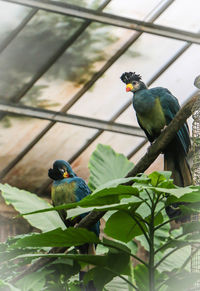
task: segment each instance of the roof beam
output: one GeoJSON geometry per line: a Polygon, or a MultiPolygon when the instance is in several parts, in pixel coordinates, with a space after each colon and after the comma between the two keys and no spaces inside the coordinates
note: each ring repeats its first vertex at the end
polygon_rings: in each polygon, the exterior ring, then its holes
{"type": "Polygon", "coordinates": [[[48,110],[41,109],[32,107],[28,107],[14,104],[10,104],[0,103],[0,110],[8,114],[12,114],[29,117],[53,121],[54,122],[58,122],[70,124],[80,126],[103,130],[108,131],[114,132],[141,137],[145,137],[144,132],[138,127],[125,125],[120,123],[109,122],[101,120],[80,116],[69,114],[48,110]]]}
{"type": "Polygon", "coordinates": [[[39,0],[2,0],[9,2],[23,5],[36,8],[42,9],[47,11],[75,17],[89,20],[106,24],[120,27],[133,30],[140,31],[166,37],[184,41],[200,44],[200,34],[164,26],[154,24],[150,22],[141,21],[129,18],[127,18],[107,13],[105,13],[73,5],[56,1],[46,0],[41,1],[39,0]]]}

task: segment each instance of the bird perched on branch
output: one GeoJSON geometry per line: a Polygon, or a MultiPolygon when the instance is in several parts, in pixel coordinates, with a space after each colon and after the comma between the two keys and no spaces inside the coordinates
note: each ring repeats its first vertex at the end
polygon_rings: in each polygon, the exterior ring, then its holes
{"type": "MultiPolygon", "coordinates": [[[[91,191],[84,180],[76,175],[73,171],[69,163],[63,160],[56,160],[53,165],[53,169],[49,169],[48,174],[49,177],[54,180],[51,190],[51,195],[52,201],[54,206],[57,206],[70,203],[77,202],[81,200],[85,197],[89,195],[91,191]]],[[[59,210],[59,214],[61,218],[64,222],[67,227],[73,226],[77,223],[84,217],[89,213],[81,214],[80,216],[73,219],[67,219],[67,210],[59,210]]],[[[94,231],[97,236],[99,236],[99,230],[100,224],[99,222],[92,226],[90,230],[94,231]]]]}
{"type": "MultiPolygon", "coordinates": [[[[168,89],[161,87],[156,87],[149,90],[142,80],[140,75],[132,72],[126,72],[122,74],[121,79],[126,85],[126,92],[133,92],[133,106],[136,112],[137,119],[140,126],[144,131],[148,139],[151,143],[159,136],[164,127],[170,123],[180,108],[179,102],[168,89]]],[[[164,150],[164,169],[167,170],[172,171],[172,177],[175,185],[182,186],[192,185],[192,177],[189,165],[186,159],[186,157],[190,147],[190,143],[189,130],[186,121],[184,124],[164,150]]],[[[169,213],[172,209],[168,209],[169,213]]]]}
{"type": "MultiPolygon", "coordinates": [[[[91,193],[91,191],[84,180],[76,175],[73,171],[69,163],[63,160],[56,160],[53,165],[53,169],[49,169],[48,174],[49,177],[54,180],[51,190],[51,195],[52,201],[54,206],[57,206],[70,203],[77,202],[81,200],[85,197],[91,193]]],[[[72,226],[76,224],[84,217],[89,213],[85,213],[80,215],[72,219],[67,219],[67,210],[59,210],[59,214],[61,218],[64,222],[67,227],[72,226]]],[[[78,247],[81,254],[95,254],[95,250],[94,245],[90,244],[85,244],[78,247]]],[[[89,230],[93,231],[99,237],[100,227],[100,222],[95,223],[89,230]]],[[[91,282],[89,282],[89,286],[86,286],[86,290],[96,290],[91,282]]],[[[80,272],[80,280],[82,280],[85,272],[80,272]]]]}

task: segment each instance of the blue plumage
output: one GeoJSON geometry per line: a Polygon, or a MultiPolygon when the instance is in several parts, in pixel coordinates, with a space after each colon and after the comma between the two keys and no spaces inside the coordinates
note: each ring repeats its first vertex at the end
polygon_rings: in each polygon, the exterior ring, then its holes
{"type": "MultiPolygon", "coordinates": [[[[148,139],[151,143],[159,136],[164,127],[171,122],[180,108],[177,98],[166,88],[160,87],[149,89],[146,86],[141,80],[141,76],[131,72],[122,74],[121,79],[126,85],[126,91],[129,91],[133,93],[133,106],[136,112],[137,119],[140,126],[144,131],[148,139]]],[[[192,184],[192,177],[189,165],[186,158],[190,147],[190,143],[189,130],[186,121],[184,124],[164,150],[164,169],[172,172],[172,178],[174,179],[174,183],[179,186],[186,186],[192,184]]],[[[177,211],[169,207],[167,210],[169,216],[176,216],[177,211]]]]}
{"type": "MultiPolygon", "coordinates": [[[[53,204],[55,206],[61,205],[69,203],[77,202],[81,200],[86,196],[90,195],[91,191],[83,179],[77,176],[73,171],[69,163],[63,160],[56,160],[53,165],[53,169],[49,169],[48,174],[50,178],[54,180],[51,191],[51,195],[53,204]]],[[[80,221],[84,217],[89,213],[82,214],[74,219],[67,219],[67,213],[64,209],[58,212],[67,226],[72,226],[80,221]]],[[[98,222],[89,229],[94,231],[98,237],[100,230],[100,223],[98,222]]]]}

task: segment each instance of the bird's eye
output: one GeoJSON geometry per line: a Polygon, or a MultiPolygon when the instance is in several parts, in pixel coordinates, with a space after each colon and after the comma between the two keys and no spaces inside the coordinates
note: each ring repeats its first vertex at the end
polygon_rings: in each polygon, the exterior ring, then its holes
{"type": "Polygon", "coordinates": [[[138,83],[135,81],[133,81],[132,84],[135,85],[138,83]]]}
{"type": "Polygon", "coordinates": [[[59,169],[60,172],[63,173],[65,172],[64,169],[59,169]]]}

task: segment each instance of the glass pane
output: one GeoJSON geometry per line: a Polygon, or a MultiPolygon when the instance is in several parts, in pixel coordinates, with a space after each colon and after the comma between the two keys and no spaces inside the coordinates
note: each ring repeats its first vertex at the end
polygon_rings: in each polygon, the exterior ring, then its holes
{"type": "Polygon", "coordinates": [[[134,43],[126,53],[116,61],[112,67],[105,73],[104,77],[98,80],[90,91],[86,92],[82,97],[69,111],[69,113],[102,119],[108,120],[125,104],[132,98],[132,93],[126,93],[125,88],[125,84],[119,79],[123,72],[128,71],[134,71],[141,74],[144,80],[147,81],[158,71],[169,58],[174,55],[175,51],[179,49],[182,45],[182,42],[148,34],[142,34],[138,40],[134,43]]]}
{"type": "Polygon", "coordinates": [[[88,129],[88,128],[59,123],[49,130],[48,132],[33,148],[6,176],[3,181],[20,188],[26,189],[30,191],[34,192],[41,188],[43,184],[48,178],[48,170],[56,159],[60,159],[69,160],[95,133],[97,131],[94,129],[88,129]]]}
{"type": "Polygon", "coordinates": [[[41,120],[30,118],[20,116],[16,117],[12,116],[6,116],[0,122],[0,130],[1,134],[0,135],[1,139],[0,148],[0,163],[1,165],[0,170],[2,170],[25,148],[27,144],[29,144],[32,140],[37,134],[39,132],[43,130],[45,126],[49,123],[49,121],[41,120]]]}
{"type": "Polygon", "coordinates": [[[105,1],[102,0],[57,0],[55,1],[63,2],[65,3],[74,5],[79,6],[86,8],[93,9],[97,9],[99,6],[100,5],[105,1]]]}
{"type": "Polygon", "coordinates": [[[199,51],[200,49],[198,45],[192,45],[182,56],[178,58],[178,60],[169,67],[166,72],[163,73],[152,85],[152,87],[160,86],[168,88],[178,99],[181,105],[186,100],[196,89],[193,84],[196,76],[199,75],[199,71],[200,55],[199,51]]]}
{"type": "Polygon", "coordinates": [[[43,11],[39,11],[28,24],[0,56],[0,97],[8,99],[15,97],[22,88],[29,82],[42,66],[48,62],[48,61],[60,47],[74,32],[80,25],[81,21],[76,19],[57,14],[49,13],[43,11]]]}
{"type": "Polygon", "coordinates": [[[90,157],[92,153],[95,149],[96,147],[99,143],[109,145],[117,152],[122,153],[126,156],[143,141],[143,139],[138,137],[130,136],[122,134],[113,133],[109,132],[105,132],[102,134],[78,157],[72,165],[75,169],[77,168],[77,174],[81,176],[83,176],[83,172],[86,171],[90,157]],[[84,170],[80,170],[76,166],[81,164],[84,170]]]}
{"type": "Polygon", "coordinates": [[[19,5],[3,2],[1,0],[0,5],[0,43],[1,43],[8,37],[9,33],[13,31],[23,20],[31,10],[31,8],[29,8],[19,5]]]}
{"type": "Polygon", "coordinates": [[[198,0],[176,0],[170,6],[159,18],[155,23],[158,24],[175,28],[183,30],[186,30],[194,32],[198,32],[200,28],[199,25],[199,21],[200,1],[198,0]]]}
{"type": "Polygon", "coordinates": [[[22,100],[23,104],[31,106],[60,110],[66,103],[70,101],[73,96],[83,88],[84,84],[88,82],[96,72],[100,70],[107,60],[111,58],[116,51],[128,40],[133,33],[132,31],[109,26],[95,23],[92,23],[70,47],[66,51],[50,69],[38,81],[22,100]]]}
{"type": "Polygon", "coordinates": [[[105,9],[104,11],[108,13],[114,14],[125,17],[130,18],[141,20],[145,18],[147,14],[151,12],[151,10],[155,8],[160,2],[160,0],[150,0],[152,1],[146,0],[122,0],[124,1],[118,0],[113,0],[105,9]]]}

